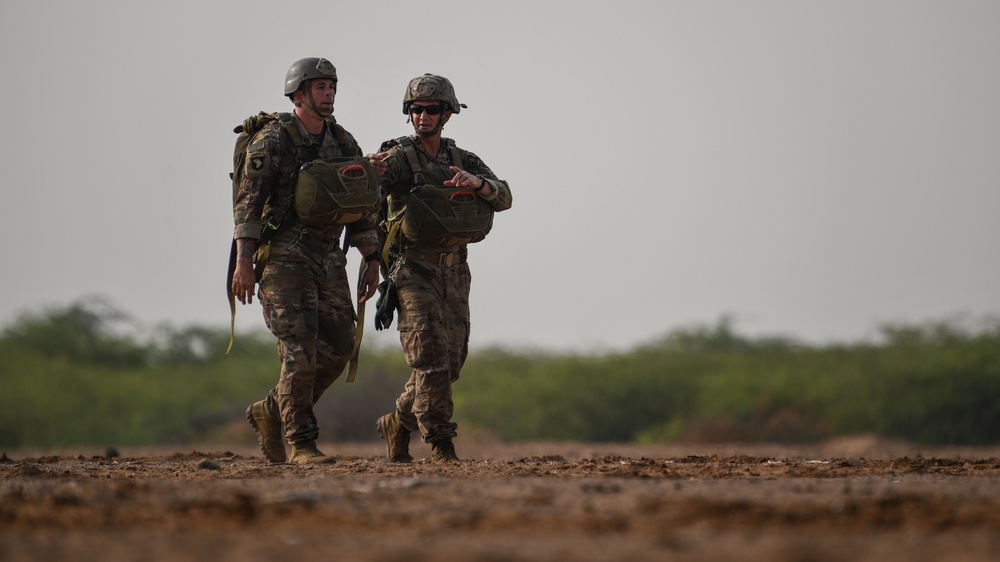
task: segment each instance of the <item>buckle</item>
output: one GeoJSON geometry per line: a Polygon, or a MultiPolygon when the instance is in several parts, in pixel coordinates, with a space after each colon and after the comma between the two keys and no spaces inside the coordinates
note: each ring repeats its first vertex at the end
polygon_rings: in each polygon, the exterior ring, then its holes
{"type": "Polygon", "coordinates": [[[280,221],[276,221],[275,217],[271,216],[268,220],[264,225],[265,228],[277,231],[280,227],[280,221]]]}
{"type": "Polygon", "coordinates": [[[442,253],[439,255],[438,264],[439,266],[450,267],[453,265],[455,256],[458,254],[456,253],[442,253]]]}

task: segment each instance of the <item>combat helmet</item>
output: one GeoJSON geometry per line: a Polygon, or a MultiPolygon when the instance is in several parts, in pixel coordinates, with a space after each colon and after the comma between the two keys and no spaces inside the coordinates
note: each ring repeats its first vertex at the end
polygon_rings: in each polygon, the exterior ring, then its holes
{"type": "Polygon", "coordinates": [[[285,81],[284,94],[289,97],[297,91],[304,81],[313,79],[322,78],[330,79],[337,83],[336,67],[328,60],[324,58],[309,57],[295,62],[288,70],[285,81]]]}
{"type": "Polygon", "coordinates": [[[411,102],[424,100],[433,101],[442,101],[446,107],[456,114],[460,113],[460,109],[468,107],[458,102],[453,85],[447,78],[437,75],[426,73],[410,80],[405,93],[403,103],[402,114],[409,114],[409,107],[411,102]]]}

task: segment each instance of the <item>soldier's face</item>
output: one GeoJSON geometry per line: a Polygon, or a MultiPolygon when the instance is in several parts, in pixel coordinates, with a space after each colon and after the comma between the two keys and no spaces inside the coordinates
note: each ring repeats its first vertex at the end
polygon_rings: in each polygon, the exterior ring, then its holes
{"type": "Polygon", "coordinates": [[[337,89],[337,83],[329,79],[314,79],[309,81],[308,88],[300,91],[305,99],[301,100],[304,107],[311,109],[319,115],[324,118],[332,114],[334,106],[335,97],[337,89]]]}
{"type": "Polygon", "coordinates": [[[419,132],[429,132],[434,131],[440,125],[446,123],[450,115],[450,111],[444,110],[443,106],[440,102],[426,101],[416,101],[411,104],[410,114],[413,122],[414,128],[419,132]]]}

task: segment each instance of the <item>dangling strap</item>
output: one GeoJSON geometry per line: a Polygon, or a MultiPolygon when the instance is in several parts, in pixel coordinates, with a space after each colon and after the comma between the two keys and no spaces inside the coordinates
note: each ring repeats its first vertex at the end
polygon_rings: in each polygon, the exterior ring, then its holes
{"type": "MultiPolygon", "coordinates": [[[[361,297],[359,293],[358,297],[357,314],[358,319],[355,340],[346,380],[348,382],[354,382],[358,368],[359,358],[364,328],[365,302],[361,301],[361,297]]],[[[363,276],[368,264],[365,260],[361,260],[358,279],[358,288],[360,289],[363,276]]]]}
{"type": "Polygon", "coordinates": [[[231,247],[227,277],[227,293],[231,311],[231,331],[229,343],[224,358],[227,357],[234,345],[235,333],[235,317],[236,311],[235,296],[232,291],[232,285],[235,271],[237,250],[237,241],[233,239],[231,247]]]}

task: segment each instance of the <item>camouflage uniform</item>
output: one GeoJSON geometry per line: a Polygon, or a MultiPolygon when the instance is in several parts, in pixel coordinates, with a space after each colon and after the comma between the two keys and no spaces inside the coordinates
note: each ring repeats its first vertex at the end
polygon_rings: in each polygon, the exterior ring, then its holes
{"type": "MultiPolygon", "coordinates": [[[[458,378],[467,356],[471,322],[469,303],[471,275],[466,259],[468,247],[422,247],[404,239],[392,250],[399,257],[390,273],[395,284],[400,304],[398,326],[401,342],[408,365],[413,369],[403,392],[395,403],[400,424],[411,432],[419,430],[423,441],[432,443],[439,439],[454,438],[458,426],[451,421],[453,410],[451,386],[458,378]],[[453,256],[451,265],[441,265],[441,255],[453,256]]],[[[410,189],[414,186],[414,172],[396,141],[386,141],[381,151],[389,151],[386,159],[387,169],[381,181],[389,218],[405,209],[410,189]]],[[[508,184],[498,179],[479,157],[467,151],[458,148],[464,170],[489,180],[494,190],[485,198],[497,212],[510,208],[512,200],[508,184]]],[[[443,138],[441,153],[433,157],[424,150],[417,137],[413,136],[417,157],[424,172],[430,167],[439,168],[446,178],[455,175],[447,169],[452,162],[443,138]]]]}
{"type": "MultiPolygon", "coordinates": [[[[268,411],[279,411],[285,426],[285,436],[292,445],[316,441],[319,432],[312,408],[326,389],[343,372],[352,352],[357,320],[346,270],[346,257],[340,246],[341,234],[352,247],[377,244],[373,218],[367,218],[345,226],[306,227],[291,210],[280,234],[258,250],[258,260],[266,256],[258,291],[266,325],[277,338],[281,372],[278,384],[264,401],[268,411]]],[[[263,225],[270,220],[274,198],[293,188],[289,181],[302,163],[293,143],[281,124],[275,121],[270,123],[256,135],[249,146],[245,175],[234,204],[235,237],[260,239],[263,225]]],[[[297,127],[304,144],[303,153],[310,159],[362,155],[354,137],[345,132],[348,145],[342,147],[328,125],[322,136],[310,134],[298,118],[294,116],[293,125],[297,127]]]]}

